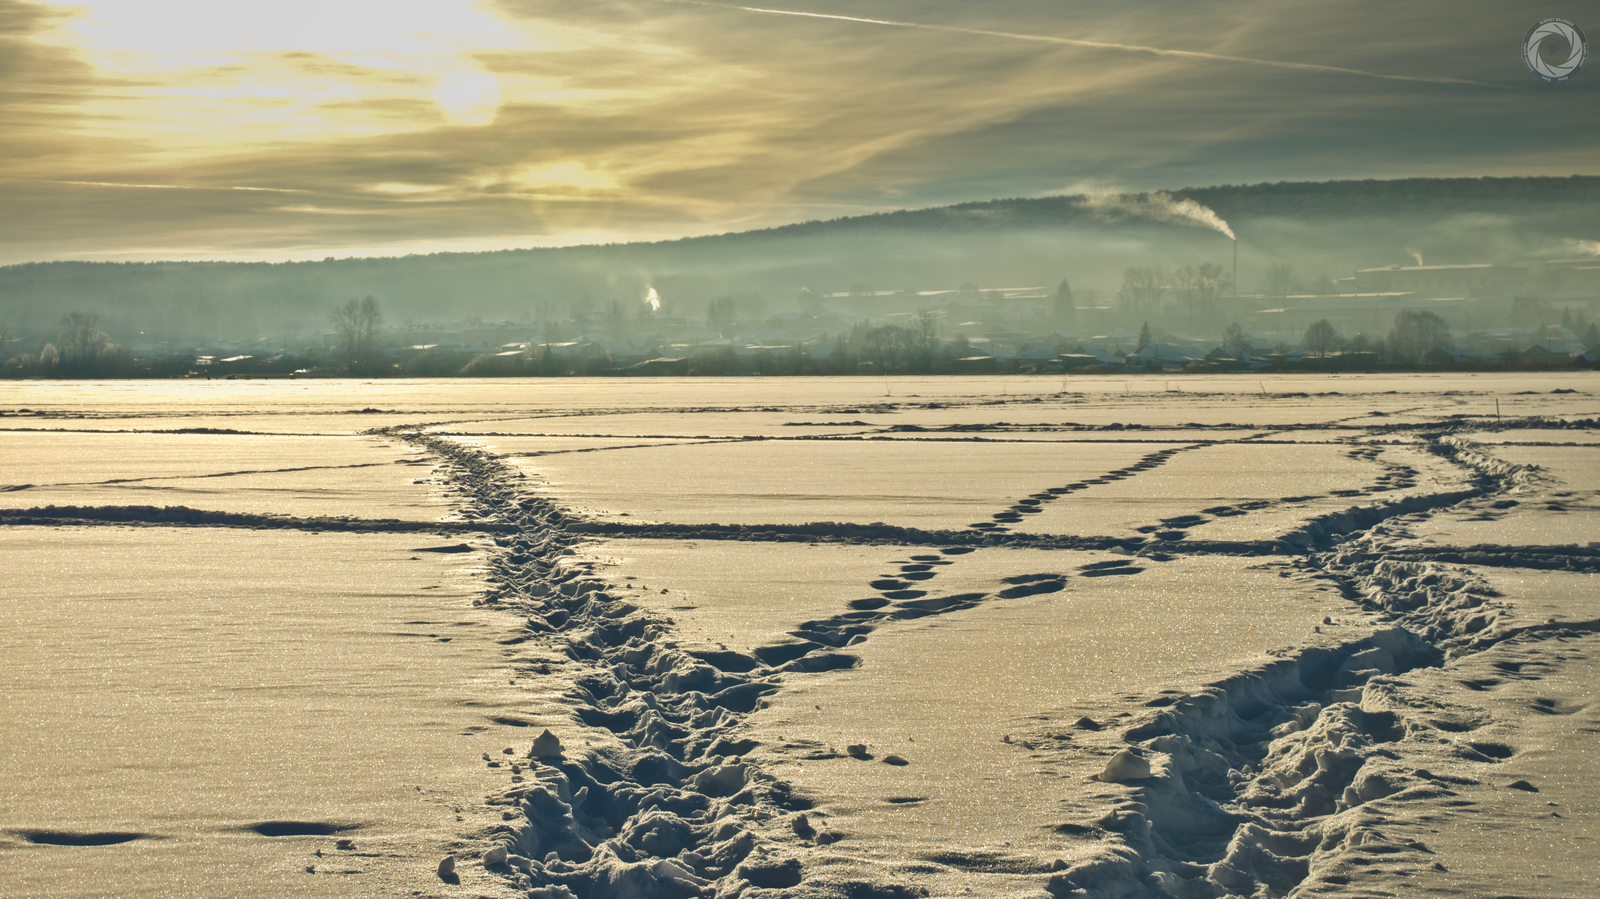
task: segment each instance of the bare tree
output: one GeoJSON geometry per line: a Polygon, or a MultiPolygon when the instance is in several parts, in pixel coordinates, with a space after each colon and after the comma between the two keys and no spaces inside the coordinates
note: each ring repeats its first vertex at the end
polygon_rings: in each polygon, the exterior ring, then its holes
{"type": "Polygon", "coordinates": [[[1062,280],[1058,286],[1054,299],[1053,316],[1055,323],[1061,327],[1070,327],[1075,323],[1076,315],[1076,302],[1071,288],[1067,280],[1062,280]]]}
{"type": "Polygon", "coordinates": [[[1326,319],[1320,319],[1307,327],[1302,339],[1302,346],[1306,351],[1315,353],[1320,358],[1326,357],[1327,353],[1337,347],[1339,342],[1339,335],[1331,322],[1326,319]]]}
{"type": "Polygon", "coordinates": [[[732,295],[725,295],[714,299],[709,303],[706,315],[707,328],[723,336],[730,336],[735,322],[737,301],[732,295]]]}
{"type": "Polygon", "coordinates": [[[83,376],[100,374],[104,362],[108,361],[115,351],[115,346],[107,335],[97,327],[99,318],[98,314],[79,311],[71,311],[62,315],[58,321],[60,331],[56,348],[59,358],[59,365],[65,374],[83,376]]]}
{"type": "Polygon", "coordinates": [[[1196,311],[1196,288],[1198,281],[1198,275],[1196,267],[1192,265],[1185,265],[1172,270],[1172,286],[1183,305],[1188,308],[1191,314],[1196,311]]]}
{"type": "Polygon", "coordinates": [[[916,334],[910,330],[892,325],[882,325],[866,332],[863,339],[864,353],[877,365],[880,372],[889,373],[897,370],[903,362],[910,358],[910,351],[915,345],[916,334]]]}
{"type": "Polygon", "coordinates": [[[1392,328],[1386,340],[1391,355],[1396,358],[1416,362],[1433,349],[1448,345],[1451,335],[1447,323],[1435,313],[1415,310],[1404,310],[1397,314],[1392,328]]]}
{"type": "Polygon", "coordinates": [[[1553,309],[1550,303],[1541,296],[1514,296],[1510,322],[1515,327],[1538,327],[1548,322],[1554,315],[1553,309]]]}
{"type": "Polygon", "coordinates": [[[915,317],[913,327],[907,332],[909,356],[918,371],[927,372],[932,369],[934,347],[936,339],[936,321],[932,313],[924,309],[915,317]]]}
{"type": "Polygon", "coordinates": [[[1241,351],[1246,348],[1249,337],[1238,322],[1231,322],[1224,330],[1222,346],[1241,351]]]}
{"type": "Polygon", "coordinates": [[[1564,283],[1563,275],[1559,270],[1547,269],[1540,272],[1535,281],[1535,286],[1539,296],[1548,299],[1559,293],[1564,283]]]}
{"type": "Polygon", "coordinates": [[[608,332],[611,337],[620,339],[625,331],[625,310],[620,302],[613,299],[606,304],[606,315],[608,327],[608,332]]]}
{"type": "Polygon", "coordinates": [[[1283,298],[1298,290],[1300,286],[1295,277],[1292,265],[1288,263],[1272,263],[1266,269],[1266,284],[1268,297],[1283,298]]]}
{"type": "Polygon", "coordinates": [[[332,312],[330,316],[339,344],[344,350],[351,373],[356,373],[365,368],[375,368],[378,338],[382,332],[384,317],[376,300],[370,295],[360,300],[352,299],[332,312]]]}
{"type": "Polygon", "coordinates": [[[581,298],[573,303],[568,311],[572,321],[581,327],[585,327],[594,314],[594,302],[590,294],[584,294],[581,298]]]}
{"type": "Polygon", "coordinates": [[[1145,315],[1153,312],[1160,301],[1163,292],[1169,283],[1168,275],[1163,269],[1152,267],[1135,267],[1125,269],[1123,282],[1118,294],[1119,301],[1127,311],[1135,315],[1145,315]]]}
{"type": "Polygon", "coordinates": [[[1226,286],[1227,278],[1221,266],[1211,263],[1205,263],[1198,266],[1186,265],[1173,272],[1173,282],[1179,289],[1184,302],[1193,316],[1206,316],[1214,312],[1217,300],[1226,286]]]}
{"type": "Polygon", "coordinates": [[[851,370],[850,353],[850,338],[842,331],[835,336],[834,349],[827,363],[837,371],[842,372],[851,370]]]}

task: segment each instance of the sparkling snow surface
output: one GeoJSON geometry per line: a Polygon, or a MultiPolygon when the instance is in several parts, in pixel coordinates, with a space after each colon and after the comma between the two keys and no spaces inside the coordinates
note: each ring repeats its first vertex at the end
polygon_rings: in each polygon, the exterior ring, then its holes
{"type": "Polygon", "coordinates": [[[368,517],[417,518],[429,511],[419,503],[418,481],[429,476],[433,463],[402,446],[380,444],[369,437],[181,434],[45,433],[0,433],[0,453],[7,459],[0,507],[21,508],[49,505],[99,506],[126,505],[183,506],[251,513],[312,517],[358,514],[368,517]]]}
{"type": "Polygon", "coordinates": [[[1310,377],[1067,377],[62,383],[0,382],[0,543],[8,567],[0,613],[9,685],[0,695],[0,896],[200,895],[652,897],[1139,896],[1593,895],[1600,890],[1600,792],[1595,789],[1600,596],[1600,407],[1591,373],[1310,377]],[[533,739],[548,727],[562,753],[528,759],[533,739]]]}
{"type": "Polygon", "coordinates": [[[189,895],[225,896],[378,894],[415,881],[462,826],[452,811],[494,785],[484,769],[463,762],[506,747],[516,729],[492,724],[489,707],[514,702],[500,640],[511,616],[471,608],[476,579],[461,567],[470,555],[413,553],[429,536],[128,527],[66,530],[19,526],[0,531],[0,551],[9,562],[0,622],[9,685],[0,697],[0,776],[6,869],[0,892],[18,896],[189,895]],[[19,832],[140,834],[138,840],[98,847],[27,845],[19,832]],[[328,826],[326,835],[264,836],[251,828],[274,821],[328,826]],[[354,839],[356,852],[337,852],[335,838],[354,839]]]}
{"type": "Polygon", "coordinates": [[[634,449],[611,454],[574,454],[534,460],[528,468],[546,480],[548,495],[587,514],[620,515],[674,523],[798,524],[829,521],[889,524],[933,530],[959,527],[993,512],[998,498],[1026,495],[1042,485],[1095,477],[1150,452],[1151,447],[1101,444],[1023,443],[988,444],[896,441],[827,441],[791,442],[747,441],[634,449]]]}

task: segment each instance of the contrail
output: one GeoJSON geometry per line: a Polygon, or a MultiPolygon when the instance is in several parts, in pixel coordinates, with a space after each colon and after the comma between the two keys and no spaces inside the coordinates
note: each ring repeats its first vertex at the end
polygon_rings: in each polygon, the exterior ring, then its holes
{"type": "Polygon", "coordinates": [[[918,29],[1003,38],[1078,47],[1117,50],[1165,57],[1239,63],[1289,69],[1347,74],[1395,81],[1470,85],[1484,87],[1493,86],[1478,81],[1440,76],[1410,76],[1389,74],[1335,66],[1264,59],[1118,43],[978,29],[932,24],[768,8],[729,5],[698,0],[668,0],[716,8],[767,14],[825,19],[883,26],[918,29]]]}
{"type": "Polygon", "coordinates": [[[212,187],[201,187],[165,184],[151,184],[95,181],[40,179],[47,183],[86,186],[97,186],[146,189],[209,191],[241,191],[295,193],[311,193],[308,190],[238,186],[212,187]]]}

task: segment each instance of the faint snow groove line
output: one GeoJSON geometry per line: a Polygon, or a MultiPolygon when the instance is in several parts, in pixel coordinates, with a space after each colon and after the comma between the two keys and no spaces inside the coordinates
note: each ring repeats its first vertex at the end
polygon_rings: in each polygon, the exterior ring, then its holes
{"type": "MultiPolygon", "coordinates": [[[[743,437],[718,438],[654,437],[644,436],[634,436],[621,439],[640,439],[671,440],[671,443],[647,443],[552,450],[507,452],[505,456],[516,458],[537,458],[546,456],[630,449],[649,449],[745,442],[743,437]]],[[[518,434],[453,434],[448,436],[468,440],[477,438],[512,437],[587,439],[597,435],[540,435],[518,434]]]]}
{"type": "Polygon", "coordinates": [[[1387,550],[1384,555],[1391,560],[1545,570],[1600,571],[1600,550],[1575,545],[1557,546],[1523,546],[1476,545],[1462,548],[1428,547],[1401,547],[1387,550]]]}
{"type": "MultiPolygon", "coordinates": [[[[1092,537],[966,530],[954,531],[934,531],[889,525],[824,522],[789,525],[752,524],[748,525],[707,524],[688,525],[581,520],[573,519],[564,525],[571,533],[631,539],[696,539],[765,542],[819,542],[861,545],[952,546],[1011,546],[1066,549],[1131,549],[1145,546],[1144,541],[1138,538],[1092,537]]],[[[1270,550],[1272,543],[1213,543],[1202,545],[1214,548],[1237,547],[1246,552],[1252,549],[1270,550]]]]}
{"type": "Polygon", "coordinates": [[[1477,433],[1528,430],[1567,430],[1590,431],[1600,429],[1600,418],[1564,419],[1533,417],[1494,419],[1491,413],[1467,417],[1436,419],[1418,422],[1404,422],[1388,423],[1373,421],[1364,430],[1374,435],[1415,433],[1437,437],[1447,437],[1477,433]]]}
{"type": "Polygon", "coordinates": [[[726,650],[684,651],[671,640],[672,621],[608,593],[609,586],[577,568],[558,564],[578,537],[570,528],[574,520],[543,499],[518,493],[516,472],[484,450],[434,436],[391,427],[377,431],[427,449],[442,459],[446,482],[461,489],[471,506],[464,514],[511,525],[486,560],[492,587],[482,602],[527,615],[524,630],[502,642],[542,641],[579,668],[568,695],[574,705],[574,724],[610,732],[586,748],[529,750],[526,784],[520,774],[490,804],[509,806],[504,824],[494,829],[484,867],[539,895],[593,897],[735,896],[752,880],[776,887],[796,886],[802,879],[801,863],[761,835],[765,822],[809,805],[792,795],[789,786],[742,758],[758,744],[738,734],[745,716],[780,686],[779,671],[761,657],[726,650]]]}
{"type": "Polygon", "coordinates": [[[1534,418],[1519,418],[1500,420],[1481,420],[1473,421],[1471,430],[1475,432],[1498,432],[1512,430],[1593,430],[1600,429],[1600,418],[1564,419],[1534,418]]]}
{"type": "Polygon", "coordinates": [[[668,444],[655,443],[579,448],[575,449],[540,451],[515,454],[523,458],[537,458],[546,456],[630,449],[651,449],[666,446],[686,446],[711,445],[736,441],[724,440],[684,440],[668,444]]]}
{"type": "Polygon", "coordinates": [[[454,521],[407,521],[395,519],[365,519],[338,517],[298,517],[203,510],[182,506],[121,505],[113,506],[49,506],[0,511],[0,526],[42,525],[63,526],[130,525],[223,527],[253,529],[282,529],[323,531],[409,533],[506,533],[514,530],[513,526],[489,522],[454,521]]]}
{"type": "Polygon", "coordinates": [[[374,467],[384,467],[396,464],[404,464],[400,462],[355,463],[344,465],[327,465],[255,470],[245,470],[196,474],[119,478],[88,482],[63,482],[35,485],[29,485],[35,487],[73,487],[130,484],[152,481],[177,480],[192,480],[262,474],[290,473],[326,470],[341,470],[374,467]]]}
{"type": "Polygon", "coordinates": [[[126,435],[133,434],[178,435],[253,436],[265,436],[326,437],[326,434],[309,433],[241,431],[232,429],[203,428],[153,429],[123,428],[119,429],[91,428],[50,428],[0,427],[0,433],[42,433],[47,434],[62,433],[85,434],[126,435]]]}

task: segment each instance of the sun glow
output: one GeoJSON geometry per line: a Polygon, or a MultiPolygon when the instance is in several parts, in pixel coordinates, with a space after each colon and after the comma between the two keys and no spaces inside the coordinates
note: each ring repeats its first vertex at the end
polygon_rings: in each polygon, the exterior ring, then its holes
{"type": "Polygon", "coordinates": [[[512,84],[482,62],[486,55],[535,53],[580,46],[588,41],[578,29],[530,29],[501,16],[480,0],[438,0],[425,4],[379,4],[364,0],[283,0],[270,6],[191,0],[84,0],[76,5],[54,7],[64,18],[39,40],[70,50],[109,88],[85,96],[76,125],[82,135],[140,144],[147,162],[188,158],[233,146],[255,149],[266,143],[360,137],[452,126],[480,126],[493,123],[512,84]]]}
{"type": "Polygon", "coordinates": [[[530,169],[519,172],[515,179],[516,184],[536,189],[578,189],[586,191],[613,191],[622,187],[609,172],[591,167],[579,161],[569,161],[539,169],[530,169]]]}
{"type": "Polygon", "coordinates": [[[438,108],[453,125],[478,126],[490,124],[494,119],[501,105],[500,83],[494,75],[481,69],[462,68],[447,71],[440,77],[433,96],[438,108]]]}

